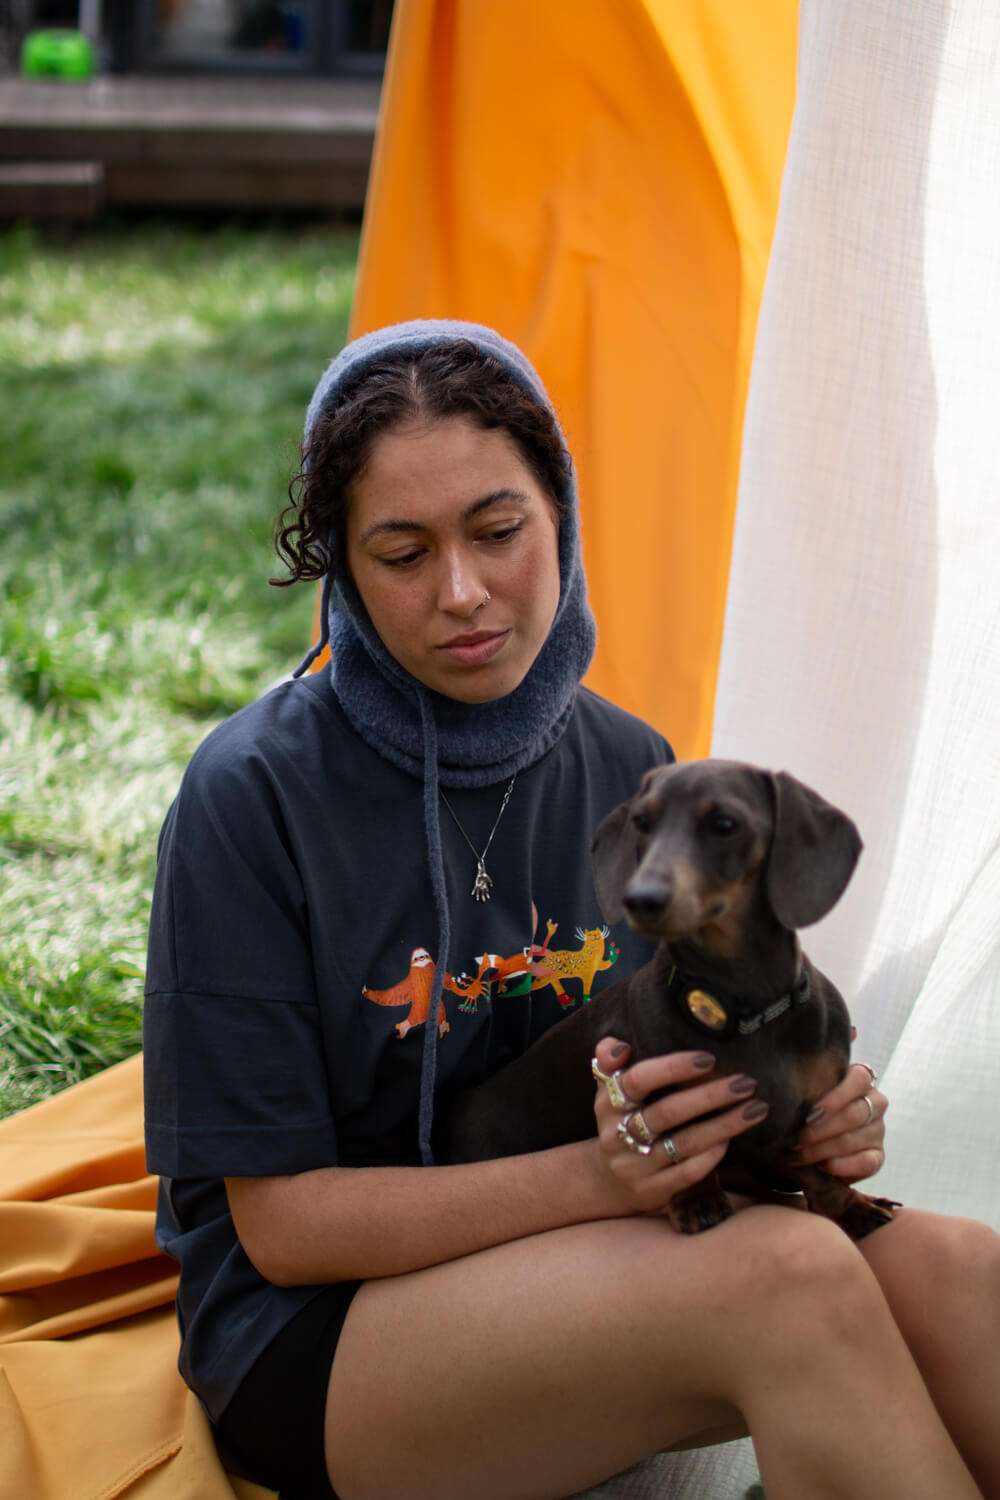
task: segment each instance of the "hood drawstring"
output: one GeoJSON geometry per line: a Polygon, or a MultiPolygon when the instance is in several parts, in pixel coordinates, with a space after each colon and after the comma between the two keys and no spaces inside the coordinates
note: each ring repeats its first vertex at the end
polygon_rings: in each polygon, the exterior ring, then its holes
{"type": "Polygon", "coordinates": [[[423,809],[429,871],[438,925],[438,944],[428,1012],[423,1040],[418,1117],[418,1137],[422,1163],[431,1166],[434,1160],[431,1142],[436,1074],[439,1008],[442,1002],[444,978],[449,959],[450,939],[450,915],[442,850],[438,788],[437,737],[432,707],[425,693],[417,690],[424,733],[423,809]]]}

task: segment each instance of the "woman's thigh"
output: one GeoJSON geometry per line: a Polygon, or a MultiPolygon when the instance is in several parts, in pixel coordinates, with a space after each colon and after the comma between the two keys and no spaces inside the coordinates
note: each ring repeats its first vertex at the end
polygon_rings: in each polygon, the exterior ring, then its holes
{"type": "Polygon", "coordinates": [[[326,1456],[334,1487],[343,1500],[396,1495],[514,1499],[574,1493],[660,1449],[738,1436],[747,1429],[731,1394],[774,1329],[776,1287],[783,1280],[807,1282],[828,1253],[835,1270],[860,1257],[838,1229],[779,1208],[753,1208],[696,1238],[677,1236],[662,1219],[631,1219],[581,1225],[521,1240],[419,1272],[365,1284],[352,1303],[334,1359],[326,1413],[326,1456]]]}

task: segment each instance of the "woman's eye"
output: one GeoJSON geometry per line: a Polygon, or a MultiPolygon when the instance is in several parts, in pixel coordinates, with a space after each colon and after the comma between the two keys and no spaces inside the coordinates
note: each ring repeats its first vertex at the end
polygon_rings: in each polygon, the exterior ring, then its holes
{"type": "Polygon", "coordinates": [[[387,567],[403,569],[412,566],[420,560],[423,554],[419,550],[408,553],[382,557],[378,560],[387,567]]]}
{"type": "Polygon", "coordinates": [[[489,543],[502,545],[514,539],[522,528],[522,522],[517,522],[512,524],[497,528],[484,534],[481,539],[489,543]]]}

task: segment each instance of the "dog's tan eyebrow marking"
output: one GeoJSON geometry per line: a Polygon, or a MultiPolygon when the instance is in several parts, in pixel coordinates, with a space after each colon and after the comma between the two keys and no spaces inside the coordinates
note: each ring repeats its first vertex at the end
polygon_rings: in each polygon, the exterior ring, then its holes
{"type": "Polygon", "coordinates": [[[706,799],[696,805],[695,809],[696,817],[700,820],[709,816],[715,809],[716,803],[710,799],[706,799]]]}

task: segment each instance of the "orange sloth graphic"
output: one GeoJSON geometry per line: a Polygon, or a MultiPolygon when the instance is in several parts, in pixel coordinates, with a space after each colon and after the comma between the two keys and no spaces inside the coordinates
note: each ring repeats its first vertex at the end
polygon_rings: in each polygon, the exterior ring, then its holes
{"type": "MultiPolygon", "coordinates": [[[[378,990],[365,986],[362,991],[364,997],[383,1007],[409,1007],[405,1018],[396,1024],[395,1030],[401,1038],[413,1027],[424,1024],[428,1017],[433,982],[436,969],[435,961],[424,947],[418,947],[411,952],[409,974],[389,989],[378,990]]],[[[463,998],[463,1009],[475,1009],[475,1002],[487,990],[481,976],[471,980],[464,975],[457,981],[446,971],[443,983],[445,989],[463,998]]],[[[444,1035],[450,1028],[443,1003],[439,1001],[437,1021],[439,1035],[444,1035]]]]}

